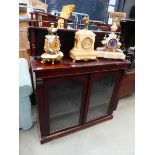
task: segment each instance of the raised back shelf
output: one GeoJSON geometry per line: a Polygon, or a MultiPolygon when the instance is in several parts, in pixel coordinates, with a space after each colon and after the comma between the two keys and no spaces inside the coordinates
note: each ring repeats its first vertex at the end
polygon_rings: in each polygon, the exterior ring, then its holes
{"type": "MultiPolygon", "coordinates": [[[[40,56],[43,52],[44,54],[44,47],[45,35],[49,34],[48,33],[47,28],[49,27],[34,27],[30,26],[28,30],[29,32],[30,50],[31,50],[30,55],[33,56],[40,56]]],[[[67,58],[69,57],[69,51],[73,48],[74,44],[74,40],[75,32],[78,30],[74,29],[73,30],[67,29],[58,29],[57,34],[59,37],[61,45],[60,50],[64,53],[64,57],[67,58]]],[[[96,35],[95,40],[95,44],[94,48],[96,49],[98,47],[102,46],[101,41],[102,41],[105,34],[109,34],[111,32],[107,31],[94,31],[94,32],[96,35]]],[[[116,34],[120,34],[118,31],[116,34]]]]}

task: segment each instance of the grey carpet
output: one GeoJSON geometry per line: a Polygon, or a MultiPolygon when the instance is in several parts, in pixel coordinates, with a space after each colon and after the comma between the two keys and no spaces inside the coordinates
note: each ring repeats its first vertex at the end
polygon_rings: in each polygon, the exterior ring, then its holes
{"type": "MultiPolygon", "coordinates": [[[[134,140],[134,109],[135,97],[131,96],[120,100],[117,110],[114,113],[114,118],[111,120],[97,125],[81,131],[71,134],[42,145],[40,144],[39,139],[38,131],[36,123],[33,128],[27,131],[20,131],[19,136],[20,139],[19,148],[20,155],[29,155],[27,154],[34,155],[134,155],[134,145],[135,147],[134,140]]],[[[35,121],[36,115],[36,110],[33,106],[33,116],[35,121]]]]}

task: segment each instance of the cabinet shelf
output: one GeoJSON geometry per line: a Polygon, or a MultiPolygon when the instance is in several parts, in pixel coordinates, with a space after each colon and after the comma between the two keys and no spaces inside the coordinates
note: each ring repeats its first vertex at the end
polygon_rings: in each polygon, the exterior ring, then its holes
{"type": "Polygon", "coordinates": [[[80,110],[79,106],[81,105],[79,104],[68,102],[63,102],[55,105],[54,103],[51,107],[50,105],[50,118],[52,118],[59,117],[60,115],[60,117],[65,115],[70,114],[77,112],[81,111],[80,110]]]}
{"type": "Polygon", "coordinates": [[[62,129],[68,128],[69,127],[74,126],[79,124],[79,118],[78,120],[79,116],[79,112],[73,112],[75,113],[70,113],[59,116],[61,115],[58,116],[60,117],[54,117],[50,118],[50,130],[51,132],[56,131],[62,129]]]}
{"type": "Polygon", "coordinates": [[[64,87],[66,87],[66,85],[58,88],[57,89],[55,88],[49,96],[49,100],[50,106],[49,105],[50,110],[49,108],[50,114],[50,118],[58,117],[63,115],[70,114],[75,112],[79,112],[80,114],[81,100],[81,95],[78,96],[79,92],[80,92],[79,89],[73,89],[75,88],[70,86],[69,87],[70,83],[67,83],[67,84],[69,88],[67,89],[64,87]],[[63,90],[65,88],[65,90],[64,92],[63,90]],[[72,95],[71,93],[72,91],[72,95]]]}
{"type": "Polygon", "coordinates": [[[89,108],[89,112],[87,116],[87,122],[88,122],[101,117],[105,115],[107,115],[107,111],[108,111],[109,104],[102,104],[92,107],[89,108]]]}
{"type": "MultiPolygon", "coordinates": [[[[79,112],[80,111],[75,110],[73,111],[68,112],[70,113],[64,113],[60,115],[50,115],[50,130],[51,132],[56,131],[58,130],[67,128],[73,126],[78,125],[79,121],[80,120],[75,118],[78,118],[79,112]]],[[[90,120],[96,119],[105,115],[102,114],[105,114],[106,116],[107,112],[108,104],[99,104],[97,105],[96,105],[92,107],[90,107],[89,114],[87,121],[92,121],[90,120]],[[96,116],[97,114],[97,118],[96,116]]]]}
{"type": "MultiPolygon", "coordinates": [[[[74,113],[79,112],[80,112],[80,108],[79,108],[81,103],[69,102],[65,102],[61,101],[63,102],[58,102],[58,104],[52,104],[50,107],[50,117],[51,119],[57,117],[59,117],[74,113]]],[[[104,105],[108,105],[108,100],[104,100],[102,103],[99,99],[98,102],[92,102],[94,103],[90,105],[90,107],[91,109],[99,107],[104,105]]],[[[60,99],[63,100],[63,98],[60,99]]]]}

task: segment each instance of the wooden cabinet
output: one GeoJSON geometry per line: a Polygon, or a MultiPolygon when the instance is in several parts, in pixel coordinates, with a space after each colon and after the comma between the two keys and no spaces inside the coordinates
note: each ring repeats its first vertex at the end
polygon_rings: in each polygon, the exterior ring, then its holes
{"type": "MultiPolygon", "coordinates": [[[[113,112],[117,105],[120,86],[121,81],[124,74],[129,65],[129,61],[125,60],[116,60],[100,59],[97,61],[80,61],[73,63],[69,56],[69,51],[73,48],[74,44],[74,38],[76,30],[59,29],[57,32],[61,43],[61,50],[64,55],[62,62],[57,63],[53,65],[49,64],[41,64],[40,56],[44,51],[44,42],[45,36],[47,32],[46,28],[29,27],[30,55],[32,56],[31,65],[31,70],[33,81],[34,91],[37,105],[38,121],[37,120],[40,133],[41,143],[44,143],[48,141],[80,130],[96,124],[113,118],[113,112]]],[[[95,48],[101,46],[101,41],[107,32],[95,32],[96,36],[95,43],[95,48]]]]}
{"type": "Polygon", "coordinates": [[[128,66],[129,62],[125,60],[124,61],[116,60],[115,61],[109,60],[100,60],[97,62],[93,61],[73,63],[71,59],[66,59],[61,63],[53,65],[49,64],[41,64],[39,60],[32,60],[31,65],[35,95],[37,103],[38,115],[38,122],[40,131],[41,139],[41,143],[43,143],[58,137],[80,130],[95,124],[112,118],[113,111],[117,104],[118,91],[122,75],[123,75],[128,66]]]}

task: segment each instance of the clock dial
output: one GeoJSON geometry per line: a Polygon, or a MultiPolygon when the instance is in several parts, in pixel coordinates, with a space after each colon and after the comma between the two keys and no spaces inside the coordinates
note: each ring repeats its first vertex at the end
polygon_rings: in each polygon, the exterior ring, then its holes
{"type": "Polygon", "coordinates": [[[108,47],[111,48],[115,48],[117,45],[117,40],[115,39],[110,39],[108,42],[108,47]]]}
{"type": "Polygon", "coordinates": [[[83,48],[88,50],[89,49],[92,47],[93,42],[91,38],[88,37],[86,38],[82,41],[82,46],[83,48]]]}

